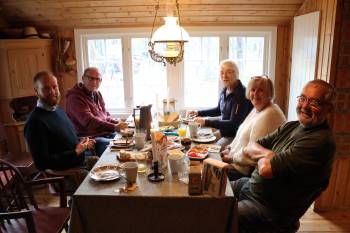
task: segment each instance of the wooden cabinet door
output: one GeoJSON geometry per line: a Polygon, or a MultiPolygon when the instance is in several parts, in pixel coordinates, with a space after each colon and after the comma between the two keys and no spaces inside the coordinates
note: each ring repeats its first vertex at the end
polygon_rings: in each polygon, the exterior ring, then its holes
{"type": "Polygon", "coordinates": [[[33,77],[37,72],[47,68],[46,56],[45,51],[41,48],[23,48],[19,49],[12,49],[8,50],[8,56],[9,74],[12,91],[12,95],[17,97],[22,96],[28,96],[35,95],[33,88],[33,77]]]}

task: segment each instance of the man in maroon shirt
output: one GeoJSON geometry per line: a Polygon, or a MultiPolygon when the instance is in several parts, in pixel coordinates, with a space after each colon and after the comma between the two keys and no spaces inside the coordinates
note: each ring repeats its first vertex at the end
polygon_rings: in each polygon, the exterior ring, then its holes
{"type": "Polygon", "coordinates": [[[127,127],[127,123],[121,121],[113,118],[111,116],[106,110],[104,101],[102,96],[98,89],[102,81],[102,77],[97,68],[93,67],[88,67],[84,72],[82,78],[83,83],[78,83],[71,89],[67,93],[66,111],[69,118],[70,118],[79,137],[91,137],[95,138],[96,143],[95,147],[96,155],[99,156],[104,152],[110,141],[115,135],[115,131],[119,131],[127,127]]]}

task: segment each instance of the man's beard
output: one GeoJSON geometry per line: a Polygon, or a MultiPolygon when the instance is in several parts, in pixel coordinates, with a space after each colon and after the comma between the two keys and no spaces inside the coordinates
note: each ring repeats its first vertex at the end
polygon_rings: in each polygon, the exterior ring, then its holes
{"type": "Polygon", "coordinates": [[[58,105],[61,99],[61,95],[59,93],[57,96],[57,100],[53,101],[48,98],[41,98],[41,101],[43,101],[45,105],[52,107],[54,107],[58,105]]]}

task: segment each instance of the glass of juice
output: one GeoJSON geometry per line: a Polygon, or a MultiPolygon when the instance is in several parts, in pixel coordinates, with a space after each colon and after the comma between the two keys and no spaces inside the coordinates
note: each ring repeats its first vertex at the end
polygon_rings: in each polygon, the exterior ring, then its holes
{"type": "Polygon", "coordinates": [[[186,127],[181,127],[178,129],[178,133],[180,137],[186,137],[186,133],[187,133],[186,127]]]}

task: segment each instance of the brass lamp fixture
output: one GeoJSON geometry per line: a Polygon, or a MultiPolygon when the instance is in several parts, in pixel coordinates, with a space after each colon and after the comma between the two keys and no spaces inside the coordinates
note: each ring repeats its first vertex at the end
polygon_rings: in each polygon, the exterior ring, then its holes
{"type": "Polygon", "coordinates": [[[179,7],[178,0],[176,0],[176,8],[178,17],[164,17],[165,22],[164,26],[159,27],[153,34],[155,22],[159,8],[159,0],[158,1],[155,10],[156,10],[151,33],[149,44],[149,52],[152,59],[157,62],[162,62],[165,67],[166,62],[175,66],[177,62],[178,63],[183,60],[184,48],[184,43],[189,41],[189,34],[180,25],[180,20],[179,7]]]}

